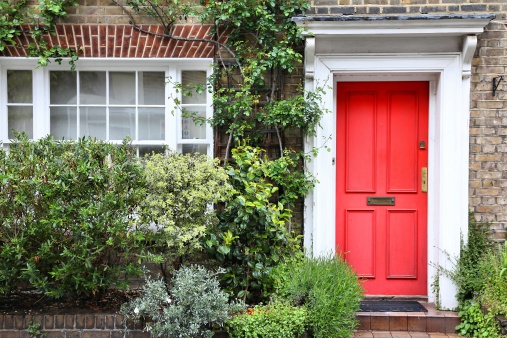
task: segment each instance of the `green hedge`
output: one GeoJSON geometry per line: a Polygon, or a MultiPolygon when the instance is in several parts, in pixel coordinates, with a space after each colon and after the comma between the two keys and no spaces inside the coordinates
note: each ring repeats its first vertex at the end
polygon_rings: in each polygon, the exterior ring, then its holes
{"type": "Polygon", "coordinates": [[[77,141],[57,141],[49,137],[30,142],[25,136],[19,136],[10,146],[9,154],[0,147],[0,293],[7,294],[21,289],[34,288],[52,297],[94,295],[112,285],[126,286],[126,277],[140,273],[133,261],[142,246],[143,234],[136,228],[134,220],[137,207],[145,197],[142,167],[127,143],[117,146],[92,139],[81,139],[77,141]]]}

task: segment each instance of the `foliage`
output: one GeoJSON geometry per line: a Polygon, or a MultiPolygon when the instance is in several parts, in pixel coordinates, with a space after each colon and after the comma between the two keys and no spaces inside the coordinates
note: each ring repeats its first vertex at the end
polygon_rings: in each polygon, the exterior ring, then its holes
{"type": "Polygon", "coordinates": [[[138,322],[141,317],[149,320],[145,328],[155,336],[188,338],[195,337],[212,337],[213,333],[210,328],[214,325],[223,325],[230,315],[242,310],[245,306],[236,302],[229,303],[229,296],[220,289],[216,275],[200,266],[183,267],[174,274],[172,287],[169,291],[163,281],[148,280],[141,292],[141,296],[123,305],[120,312],[125,316],[125,320],[131,318],[138,322]]]}
{"type": "Polygon", "coordinates": [[[210,205],[227,199],[232,189],[231,185],[227,182],[228,177],[225,169],[219,166],[218,160],[212,160],[205,155],[197,154],[182,155],[174,151],[167,154],[154,154],[145,158],[145,170],[148,192],[146,198],[141,205],[141,216],[139,220],[141,224],[151,224],[162,233],[158,238],[160,246],[165,253],[166,260],[171,263],[178,257],[190,254],[201,248],[200,238],[208,227],[216,223],[218,219],[210,205]]]}
{"type": "Polygon", "coordinates": [[[51,297],[74,296],[78,295],[89,296],[102,291],[112,285],[127,287],[126,278],[140,272],[132,260],[137,257],[143,247],[143,232],[134,225],[133,218],[139,204],[145,197],[142,168],[126,142],[122,145],[116,146],[91,139],[81,139],[76,142],[68,141],[55,141],[49,136],[34,142],[27,140],[26,136],[20,136],[11,145],[9,154],[0,149],[0,277],[0,293],[15,292],[18,288],[29,285],[51,297]]]}
{"type": "Polygon", "coordinates": [[[253,338],[257,337],[270,338],[298,338],[305,330],[308,315],[306,309],[302,307],[297,307],[281,302],[276,302],[268,305],[259,305],[248,309],[243,313],[235,315],[232,319],[227,322],[227,332],[231,338],[253,338]]]}
{"type": "Polygon", "coordinates": [[[483,258],[479,265],[482,267],[482,274],[484,285],[480,297],[481,304],[489,310],[487,311],[495,315],[507,315],[507,262],[507,241],[503,245],[499,244],[497,248],[491,248],[483,258]]]}
{"type": "Polygon", "coordinates": [[[40,66],[45,66],[54,58],[57,63],[61,63],[64,58],[69,58],[69,63],[73,69],[78,56],[76,51],[70,48],[58,45],[50,46],[47,42],[48,37],[55,34],[55,25],[57,20],[67,17],[67,8],[77,5],[77,1],[73,0],[39,0],[38,4],[34,6],[30,5],[27,0],[10,0],[0,3],[0,51],[2,51],[9,45],[16,44],[15,38],[23,33],[27,34],[34,40],[27,47],[29,56],[38,57],[40,66]]]}
{"type": "Polygon", "coordinates": [[[286,228],[292,213],[280,203],[272,203],[271,199],[278,190],[269,180],[273,163],[260,155],[262,150],[248,146],[244,146],[233,149],[233,158],[235,166],[228,165],[229,179],[234,188],[233,195],[223,211],[219,213],[219,223],[209,229],[204,244],[210,256],[218,261],[226,270],[223,280],[227,290],[244,299],[262,299],[262,287],[269,287],[269,273],[272,267],[276,266],[284,257],[289,256],[297,250],[299,239],[290,235],[286,228]]]}
{"type": "MultiPolygon", "coordinates": [[[[206,1],[205,5],[188,3],[183,4],[178,0],[125,0],[125,4],[136,14],[147,14],[164,27],[165,35],[177,40],[193,41],[197,43],[213,43],[217,48],[218,52],[213,74],[209,79],[209,88],[213,88],[214,117],[208,122],[229,134],[226,157],[233,142],[249,137],[250,141],[258,145],[264,143],[266,129],[276,130],[281,154],[283,147],[280,131],[291,128],[298,128],[305,135],[314,135],[322,115],[325,111],[320,108],[321,95],[325,93],[321,87],[312,92],[305,92],[302,87],[291,89],[295,92],[286,97],[286,89],[283,78],[293,72],[302,62],[303,39],[301,29],[290,19],[311,8],[308,0],[272,0],[268,1],[240,0],[221,1],[217,0],[206,1]],[[180,20],[185,20],[189,17],[214,24],[212,38],[207,39],[173,36],[173,25],[180,20]],[[220,42],[219,38],[223,33],[227,34],[227,43],[220,42]]],[[[131,22],[136,29],[143,30],[135,21],[135,17],[131,14],[131,22]]],[[[122,0],[114,0],[125,9],[122,0]]]]}
{"type": "Polygon", "coordinates": [[[494,314],[490,312],[484,314],[480,304],[476,301],[472,301],[468,300],[461,304],[460,307],[459,315],[461,323],[456,328],[460,335],[470,337],[492,337],[490,338],[500,337],[498,323],[496,322],[494,314]]]}
{"type": "Polygon", "coordinates": [[[454,269],[448,270],[438,266],[438,271],[451,279],[458,288],[457,299],[460,304],[467,300],[473,299],[478,294],[482,291],[484,283],[481,273],[481,267],[479,263],[487,252],[491,245],[488,239],[489,229],[489,224],[476,221],[474,214],[470,212],[469,216],[468,233],[468,237],[466,242],[461,237],[460,253],[459,257],[454,258],[454,269]]]}
{"type": "Polygon", "coordinates": [[[315,258],[299,255],[281,264],[273,270],[272,277],[275,282],[275,294],[280,299],[287,300],[296,306],[304,306],[307,310],[310,332],[317,338],[350,337],[357,324],[356,316],[362,296],[362,288],[357,277],[348,263],[341,258],[331,256],[315,258]]]}
{"type": "Polygon", "coordinates": [[[35,323],[35,321],[33,319],[33,317],[28,326],[27,331],[30,338],[43,338],[47,336],[47,334],[41,332],[41,324],[39,323],[35,323]]]}

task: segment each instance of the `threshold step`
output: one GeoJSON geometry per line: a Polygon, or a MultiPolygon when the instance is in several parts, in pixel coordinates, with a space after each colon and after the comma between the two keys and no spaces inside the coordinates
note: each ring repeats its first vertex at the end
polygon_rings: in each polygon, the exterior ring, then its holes
{"type": "Polygon", "coordinates": [[[396,332],[416,332],[429,333],[452,334],[456,334],[455,328],[460,322],[457,312],[449,311],[441,311],[436,309],[433,303],[420,302],[427,310],[427,312],[357,312],[356,315],[359,321],[358,331],[396,332]]]}

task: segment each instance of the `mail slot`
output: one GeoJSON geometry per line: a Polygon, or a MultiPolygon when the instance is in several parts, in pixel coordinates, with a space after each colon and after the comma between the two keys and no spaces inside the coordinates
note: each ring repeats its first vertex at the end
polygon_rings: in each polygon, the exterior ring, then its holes
{"type": "Polygon", "coordinates": [[[367,205],[368,205],[375,206],[373,205],[382,206],[394,206],[395,204],[395,197],[367,197],[367,205]]]}

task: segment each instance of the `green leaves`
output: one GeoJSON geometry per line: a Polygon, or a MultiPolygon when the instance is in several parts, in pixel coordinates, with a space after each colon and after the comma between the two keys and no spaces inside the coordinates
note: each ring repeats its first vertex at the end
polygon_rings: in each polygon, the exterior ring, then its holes
{"type": "Polygon", "coordinates": [[[7,156],[2,148],[0,166],[0,225],[0,292],[8,293],[27,283],[50,297],[93,295],[113,285],[125,288],[127,280],[119,278],[139,274],[141,270],[130,263],[135,257],[143,257],[145,233],[133,225],[140,201],[144,200],[145,193],[142,167],[127,143],[117,146],[90,139],[81,139],[76,142],[54,140],[50,137],[31,142],[24,136],[19,136],[10,147],[10,152],[7,156]]]}
{"type": "Polygon", "coordinates": [[[69,64],[73,70],[78,56],[77,51],[70,48],[56,45],[50,47],[45,39],[47,36],[55,33],[55,23],[60,19],[65,18],[68,14],[66,9],[77,4],[76,0],[40,0],[36,6],[28,6],[28,2],[25,0],[18,1],[14,0],[0,2],[0,51],[2,51],[9,45],[16,43],[15,37],[20,36],[22,32],[26,27],[22,28],[20,25],[31,24],[28,33],[35,42],[28,44],[28,56],[39,57],[39,66],[46,66],[53,59],[60,64],[64,58],[69,58],[69,64]]]}
{"type": "Polygon", "coordinates": [[[317,258],[307,257],[300,253],[282,263],[272,271],[271,277],[274,281],[275,291],[274,297],[278,300],[285,301],[294,306],[301,306],[307,310],[309,331],[313,333],[312,337],[321,338],[350,337],[357,326],[356,311],[358,310],[363,291],[358,279],[351,266],[340,257],[336,257],[332,255],[317,258]]]}
{"type": "Polygon", "coordinates": [[[145,329],[151,332],[154,337],[209,338],[213,336],[212,327],[217,326],[222,326],[231,315],[243,309],[245,305],[235,302],[229,303],[229,296],[220,289],[217,274],[207,270],[200,266],[185,266],[174,273],[170,288],[159,280],[148,280],[146,284],[141,291],[141,296],[123,305],[120,312],[125,316],[125,320],[132,318],[135,322],[147,317],[150,319],[145,329]]]}
{"type": "Polygon", "coordinates": [[[289,209],[284,209],[283,204],[274,202],[275,194],[279,193],[279,188],[270,183],[273,172],[271,168],[273,162],[263,158],[261,149],[247,146],[243,146],[232,150],[234,166],[229,165],[227,170],[230,182],[234,188],[232,197],[223,210],[218,214],[219,222],[208,229],[206,236],[203,242],[210,256],[214,258],[225,268],[227,273],[222,278],[227,290],[238,297],[253,300],[262,299],[264,290],[270,288],[269,272],[281,259],[294,253],[299,248],[299,237],[292,236],[287,229],[292,213],[289,209]]]}
{"type": "Polygon", "coordinates": [[[225,170],[219,166],[218,161],[197,153],[184,155],[174,152],[170,152],[166,154],[154,154],[144,158],[148,194],[141,205],[139,223],[144,224],[151,224],[159,230],[158,239],[161,250],[170,264],[181,256],[191,254],[201,249],[201,244],[200,240],[207,228],[218,222],[217,218],[211,204],[227,200],[232,192],[232,187],[228,182],[228,177],[225,170]]]}
{"type": "Polygon", "coordinates": [[[305,308],[292,306],[286,303],[277,303],[266,305],[258,305],[252,308],[248,308],[245,312],[235,316],[227,323],[226,327],[230,338],[254,338],[258,337],[271,338],[289,338],[300,337],[304,332],[306,327],[308,314],[305,308]]]}

